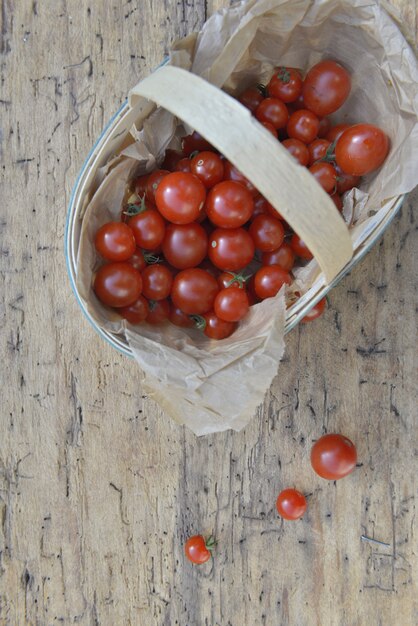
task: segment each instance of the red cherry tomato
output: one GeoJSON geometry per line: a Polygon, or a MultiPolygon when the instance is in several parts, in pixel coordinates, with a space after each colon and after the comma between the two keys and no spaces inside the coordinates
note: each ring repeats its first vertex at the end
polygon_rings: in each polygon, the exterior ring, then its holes
{"type": "Polygon", "coordinates": [[[182,140],[182,150],[185,156],[190,156],[190,154],[196,151],[203,151],[210,150],[215,151],[212,145],[197,132],[193,131],[192,135],[185,136],[182,140]]]}
{"type": "Polygon", "coordinates": [[[204,205],[206,197],[206,191],[204,185],[194,174],[183,172],[172,172],[163,178],[158,187],[155,197],[157,207],[161,214],[169,221],[176,224],[186,224],[195,220],[199,215],[204,205]]]}
{"type": "Polygon", "coordinates": [[[297,139],[307,144],[311,143],[317,136],[319,128],[319,119],[312,111],[304,109],[296,111],[290,115],[286,128],[289,138],[297,139]]]}
{"type": "Polygon", "coordinates": [[[185,545],[185,554],[189,561],[196,564],[202,564],[206,562],[210,559],[211,555],[211,551],[216,543],[212,537],[207,540],[201,535],[196,535],[188,539],[185,545]]]}
{"type": "Polygon", "coordinates": [[[350,128],[350,125],[345,123],[341,123],[343,124],[338,124],[330,128],[330,129],[325,136],[326,139],[332,143],[338,140],[338,139],[346,129],[350,128]]]}
{"type": "Polygon", "coordinates": [[[337,192],[340,194],[344,193],[350,190],[354,187],[358,187],[361,181],[361,176],[354,176],[344,173],[340,167],[336,165],[335,168],[337,175],[337,192]]]}
{"type": "Polygon", "coordinates": [[[194,327],[194,322],[190,316],[182,311],[180,308],[172,306],[170,310],[169,317],[169,321],[173,324],[179,327],[194,327]]]}
{"type": "Polygon", "coordinates": [[[324,297],[312,307],[306,315],[301,320],[304,324],[312,321],[316,319],[322,315],[326,307],[327,301],[325,297],[324,297]]]}
{"type": "Polygon", "coordinates": [[[171,149],[167,149],[165,153],[165,157],[161,167],[166,170],[170,171],[174,171],[178,162],[184,157],[184,153],[171,149]]]}
{"type": "Polygon", "coordinates": [[[233,322],[229,322],[221,319],[216,315],[214,311],[211,311],[203,315],[204,321],[205,319],[204,333],[208,338],[219,340],[224,339],[228,337],[236,330],[237,324],[233,322]]]}
{"type": "Polygon", "coordinates": [[[289,118],[289,114],[286,106],[280,99],[268,97],[266,98],[260,103],[255,112],[255,117],[261,122],[270,122],[277,130],[285,127],[289,118]]]}
{"type": "Polygon", "coordinates": [[[214,312],[219,318],[229,322],[237,322],[244,318],[249,309],[249,302],[245,290],[235,286],[231,286],[220,290],[216,296],[214,302],[214,312]]]}
{"type": "Polygon", "coordinates": [[[317,181],[327,193],[333,193],[336,189],[336,184],[337,174],[334,166],[330,163],[318,161],[309,167],[310,173],[314,176],[317,181]]]}
{"type": "Polygon", "coordinates": [[[158,169],[148,175],[146,190],[146,197],[149,202],[153,205],[155,205],[155,195],[161,181],[166,175],[170,173],[168,170],[158,169]]]}
{"type": "Polygon", "coordinates": [[[251,182],[233,165],[228,161],[224,161],[224,180],[231,180],[243,184],[250,192],[254,199],[259,196],[259,192],[251,182]]]}
{"type": "Polygon", "coordinates": [[[178,273],[174,280],[171,292],[171,298],[175,306],[179,308],[187,314],[196,314],[201,315],[211,310],[213,306],[216,295],[219,290],[217,282],[215,278],[205,270],[198,268],[184,270],[178,273]]]}
{"type": "Polygon", "coordinates": [[[280,247],[283,242],[285,233],[282,223],[276,218],[269,215],[260,215],[254,219],[249,228],[249,233],[252,238],[257,249],[263,252],[267,252],[275,250],[280,247]]]}
{"type": "Polygon", "coordinates": [[[94,290],[99,300],[106,305],[117,308],[132,305],[139,297],[142,290],[142,281],[141,274],[127,262],[116,262],[103,265],[97,272],[94,281],[94,290]]]}
{"type": "Polygon", "coordinates": [[[329,118],[327,117],[322,117],[320,120],[318,133],[318,137],[321,138],[325,138],[331,127],[331,122],[329,118]]]}
{"type": "Polygon", "coordinates": [[[246,280],[242,274],[237,274],[233,272],[222,272],[217,276],[217,280],[219,288],[222,289],[230,288],[232,286],[240,288],[245,290],[245,284],[246,280]]]}
{"type": "Polygon", "coordinates": [[[307,508],[307,504],[305,496],[295,489],[285,489],[278,496],[276,504],[277,511],[282,518],[288,520],[299,520],[305,513],[307,508]]]}
{"type": "Polygon", "coordinates": [[[169,297],[173,281],[173,274],[166,266],[156,263],[158,264],[149,265],[142,273],[142,279],[143,283],[142,292],[145,297],[149,300],[162,300],[169,297]]]}
{"type": "Polygon", "coordinates": [[[278,138],[278,132],[274,126],[269,122],[261,122],[262,126],[267,130],[276,138],[278,138]]]}
{"type": "Polygon", "coordinates": [[[380,167],[383,163],[389,151],[389,139],[385,133],[379,128],[370,124],[356,124],[343,132],[337,141],[335,149],[335,157],[337,165],[347,174],[354,176],[362,176],[371,173],[380,167]]]}
{"type": "Polygon", "coordinates": [[[292,281],[288,272],[278,265],[271,265],[267,266],[263,266],[256,272],[254,280],[254,286],[255,292],[260,299],[263,299],[275,296],[280,290],[283,285],[286,284],[290,285],[292,281]]]}
{"type": "Polygon", "coordinates": [[[302,92],[298,97],[296,100],[289,104],[289,111],[290,113],[298,110],[305,109],[307,108],[304,101],[303,96],[303,90],[302,92]]]}
{"type": "Polygon", "coordinates": [[[257,215],[270,213],[270,209],[274,210],[270,203],[261,195],[254,199],[254,209],[251,218],[252,221],[257,215]]]}
{"type": "Polygon", "coordinates": [[[355,467],[357,460],[357,454],[355,446],[351,440],[344,436],[339,434],[327,434],[320,438],[313,446],[311,452],[311,463],[314,470],[319,476],[328,480],[337,480],[342,478],[352,472],[355,467]]]}
{"type": "Polygon", "coordinates": [[[343,201],[341,197],[338,193],[336,193],[332,195],[331,198],[334,202],[338,210],[341,212],[343,208],[343,201]]]}
{"type": "Polygon", "coordinates": [[[280,99],[284,103],[294,102],[301,95],[302,91],[303,82],[299,71],[296,69],[284,67],[275,68],[275,71],[267,87],[268,92],[271,97],[280,99]]]}
{"type": "Polygon", "coordinates": [[[291,246],[287,243],[283,243],[278,249],[270,252],[266,252],[262,254],[262,263],[264,266],[271,265],[277,265],[281,267],[288,272],[293,268],[295,261],[295,254],[291,246]]]}
{"type": "Polygon", "coordinates": [[[191,172],[200,179],[206,188],[209,189],[223,180],[224,174],[224,163],[218,154],[210,151],[203,151],[195,155],[191,160],[191,172]]]}
{"type": "Polygon", "coordinates": [[[134,236],[137,246],[138,246],[147,250],[153,250],[158,247],[162,243],[165,233],[165,224],[164,220],[158,211],[150,208],[142,211],[130,218],[128,224],[129,228],[133,231],[134,236]]]}
{"type": "Polygon", "coordinates": [[[257,87],[251,87],[242,92],[238,97],[238,101],[251,111],[253,113],[262,101],[264,97],[260,91],[257,87]]]}
{"type": "Polygon", "coordinates": [[[311,260],[313,257],[312,253],[309,250],[306,245],[303,241],[297,234],[293,234],[290,244],[292,248],[296,255],[303,259],[307,260],[311,260]]]}
{"type": "Polygon", "coordinates": [[[219,183],[208,192],[205,208],[208,219],[217,226],[224,228],[237,228],[247,222],[251,217],[254,207],[253,198],[247,188],[240,183],[228,180],[219,183]]]}
{"type": "Polygon", "coordinates": [[[130,323],[134,325],[143,322],[146,318],[149,312],[149,307],[148,302],[141,294],[138,299],[132,304],[130,306],[119,308],[118,311],[123,318],[124,318],[130,323]]]}
{"type": "Polygon", "coordinates": [[[325,139],[318,138],[308,145],[309,155],[309,165],[313,165],[317,161],[325,157],[332,143],[325,139]]]}
{"type": "Polygon", "coordinates": [[[165,321],[169,318],[170,312],[170,304],[168,300],[160,300],[156,301],[149,301],[149,311],[146,320],[149,323],[153,325],[158,325],[165,321]]]}
{"type": "Polygon", "coordinates": [[[351,79],[349,73],[339,64],[330,60],[325,60],[320,62],[311,68],[305,78],[302,92],[306,107],[320,117],[328,115],[334,112],[342,106],[346,100],[351,90],[351,79]]]}
{"type": "Polygon", "coordinates": [[[282,144],[299,163],[303,166],[307,166],[309,162],[309,152],[308,148],[305,143],[297,139],[290,138],[283,141],[282,144]]]}
{"type": "Polygon", "coordinates": [[[136,249],[132,256],[128,259],[128,263],[130,264],[136,269],[141,272],[147,265],[147,263],[145,259],[144,254],[139,248],[136,248],[136,249]]]}
{"type": "Polygon", "coordinates": [[[108,222],[99,228],[95,237],[95,247],[99,254],[105,259],[111,261],[125,261],[130,258],[135,251],[136,245],[134,235],[131,229],[126,224],[119,222],[108,222]]]}
{"type": "Polygon", "coordinates": [[[141,199],[145,194],[146,196],[148,178],[149,176],[147,173],[146,175],[142,175],[136,178],[133,183],[133,190],[141,199]]]}
{"type": "Polygon", "coordinates": [[[194,223],[179,225],[172,224],[168,225],[162,247],[164,256],[168,262],[174,267],[178,269],[186,269],[194,267],[200,264],[207,254],[208,240],[205,230],[200,224],[194,223]]]}
{"type": "Polygon", "coordinates": [[[182,172],[191,173],[191,160],[188,156],[184,158],[180,159],[177,163],[174,169],[174,171],[182,172]]]}
{"type": "Polygon", "coordinates": [[[234,229],[219,229],[214,230],[209,240],[208,251],[209,258],[214,265],[222,270],[238,271],[248,265],[253,258],[255,251],[255,247],[252,239],[248,232],[242,228],[234,229]]]}

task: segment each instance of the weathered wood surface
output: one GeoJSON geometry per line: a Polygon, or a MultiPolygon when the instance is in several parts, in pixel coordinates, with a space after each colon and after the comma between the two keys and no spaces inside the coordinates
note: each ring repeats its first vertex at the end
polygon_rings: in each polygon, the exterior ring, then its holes
{"type": "MultiPolygon", "coordinates": [[[[56,0],[2,0],[0,111],[1,187],[0,244],[1,313],[0,566],[0,624],[10,626],[68,624],[96,625],[267,626],[411,626],[418,623],[417,552],[415,522],[418,464],[416,346],[416,192],[407,199],[400,215],[374,250],[332,293],[330,309],[315,325],[300,327],[288,336],[287,357],[259,413],[244,431],[198,438],[170,421],[153,402],[141,394],[136,365],[104,343],[87,324],[69,288],[63,252],[65,214],[71,187],[92,143],[134,83],[159,63],[172,40],[199,27],[209,13],[226,4],[222,0],[183,2],[56,0]],[[333,485],[314,476],[307,460],[311,442],[326,430],[344,432],[358,443],[360,467],[352,477],[333,485]],[[274,500],[281,487],[294,485],[309,493],[309,510],[303,522],[283,524],[275,515],[274,500]],[[184,561],[182,547],[186,536],[199,531],[215,533],[220,542],[214,562],[196,569],[184,561]],[[390,545],[361,542],[362,533],[390,545]]],[[[416,0],[396,1],[416,37],[416,0]]]]}

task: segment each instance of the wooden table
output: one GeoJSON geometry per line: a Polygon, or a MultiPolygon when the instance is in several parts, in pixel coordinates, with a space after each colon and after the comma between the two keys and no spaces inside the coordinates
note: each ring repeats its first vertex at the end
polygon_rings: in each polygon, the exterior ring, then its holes
{"type": "MultiPolygon", "coordinates": [[[[416,193],[408,197],[398,218],[366,259],[332,292],[329,310],[315,325],[299,327],[288,336],[286,360],[259,413],[242,433],[229,432],[199,439],[170,420],[150,399],[142,395],[137,366],[102,341],[87,324],[70,290],[63,251],[64,224],[70,190],[89,149],[132,85],[160,62],[173,40],[200,27],[207,15],[228,3],[222,0],[174,2],[59,0],[3,0],[1,16],[1,85],[0,89],[2,178],[0,230],[2,412],[0,450],[0,624],[9,626],[68,624],[96,625],[267,626],[412,626],[418,623],[416,516],[418,438],[415,421],[417,401],[416,353],[416,193]],[[346,433],[359,445],[359,468],[349,479],[333,484],[312,475],[307,460],[311,442],[326,430],[346,433]],[[275,497],[282,487],[294,484],[309,494],[309,511],[302,522],[284,524],[275,513],[275,497]],[[184,539],[195,532],[214,532],[219,541],[214,562],[195,568],[183,559],[184,539]],[[361,534],[385,543],[363,542],[361,534]]],[[[396,0],[411,28],[417,27],[416,0],[396,0]]]]}

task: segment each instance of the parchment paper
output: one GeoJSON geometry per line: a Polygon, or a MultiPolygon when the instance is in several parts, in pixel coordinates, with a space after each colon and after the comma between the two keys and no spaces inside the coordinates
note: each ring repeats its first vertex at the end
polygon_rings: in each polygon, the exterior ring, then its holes
{"type": "MultiPolygon", "coordinates": [[[[233,94],[256,82],[269,79],[275,66],[284,65],[306,69],[323,58],[330,57],[342,62],[352,74],[353,86],[348,102],[332,117],[334,122],[369,122],[381,126],[391,139],[391,153],[379,172],[363,179],[361,190],[354,190],[345,196],[344,213],[346,221],[353,226],[353,240],[358,243],[376,218],[376,214],[388,199],[410,191],[417,183],[416,164],[418,160],[418,70],[416,58],[394,21],[383,8],[384,4],[371,0],[251,0],[213,15],[198,35],[193,34],[173,46],[170,62],[196,73],[233,94]]],[[[114,332],[124,332],[142,372],[142,385],[176,421],[186,425],[199,435],[231,428],[239,430],[250,420],[277,372],[284,348],[285,299],[284,292],[251,308],[251,313],[232,337],[218,342],[211,341],[195,330],[184,330],[168,324],[158,328],[145,324],[133,327],[100,304],[91,288],[93,275],[99,265],[92,241],[97,228],[110,219],[119,219],[127,182],[137,175],[151,170],[162,158],[166,148],[178,146],[179,136],[191,130],[165,111],[157,109],[145,120],[139,119],[130,131],[135,142],[121,153],[121,159],[104,177],[84,215],[79,249],[77,283],[80,295],[98,324],[114,332]]],[[[298,290],[306,291],[318,277],[318,265],[314,261],[296,272],[298,290]]],[[[208,103],[208,114],[215,114],[208,103]]]]}

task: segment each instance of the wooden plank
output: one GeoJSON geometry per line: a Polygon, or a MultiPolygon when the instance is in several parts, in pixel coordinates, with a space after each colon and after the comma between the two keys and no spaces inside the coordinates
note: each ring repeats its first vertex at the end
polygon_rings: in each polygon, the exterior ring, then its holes
{"type": "MultiPolygon", "coordinates": [[[[416,378],[416,217],[418,194],[412,194],[383,240],[331,294],[329,310],[315,325],[299,327],[288,338],[287,356],[259,414],[244,431],[199,438],[171,422],[150,399],[142,395],[138,367],[103,342],[86,323],[69,288],[62,249],[66,208],[73,183],[90,147],[131,86],[158,64],[174,39],[200,26],[211,11],[227,4],[221,0],[172,3],[118,2],[3,0],[1,16],[1,184],[0,247],[2,416],[0,447],[0,624],[9,626],[62,624],[219,626],[266,625],[324,626],[417,624],[418,618],[414,524],[417,489],[416,378]],[[342,431],[357,441],[361,466],[351,478],[335,485],[313,477],[306,460],[312,441],[325,430],[342,431]],[[309,493],[309,511],[302,523],[284,525],[273,511],[278,489],[291,483],[309,493]],[[182,546],[187,535],[197,532],[215,532],[219,540],[215,561],[195,569],[183,560],[182,546]],[[388,547],[361,541],[362,534],[387,542],[388,547]]],[[[397,0],[398,5],[416,36],[417,1],[397,0]]]]}

